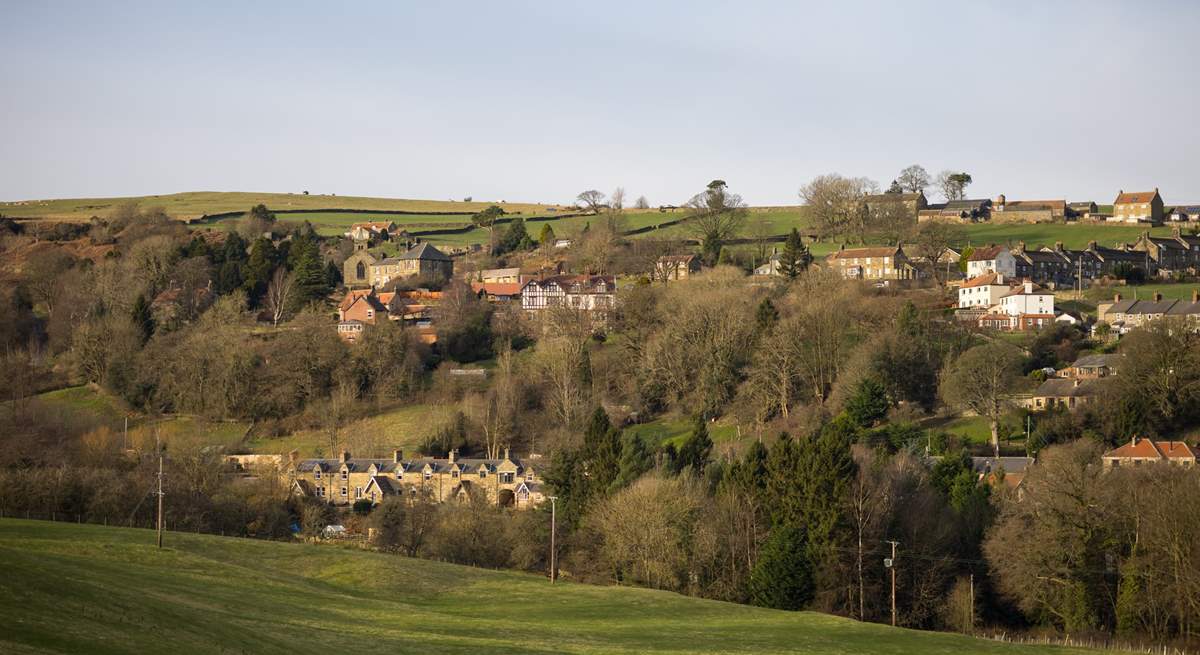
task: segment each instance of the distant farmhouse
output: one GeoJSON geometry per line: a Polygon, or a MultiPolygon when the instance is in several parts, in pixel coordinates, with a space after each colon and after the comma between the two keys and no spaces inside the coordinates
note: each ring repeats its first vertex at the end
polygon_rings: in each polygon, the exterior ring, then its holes
{"type": "Polygon", "coordinates": [[[1164,211],[1163,201],[1157,187],[1151,192],[1128,192],[1120,191],[1113,203],[1113,214],[1108,220],[1112,222],[1127,223],[1146,223],[1157,225],[1163,223],[1164,211]]]}
{"type": "Polygon", "coordinates": [[[841,274],[844,278],[877,281],[904,281],[917,279],[918,271],[912,264],[900,246],[845,249],[844,245],[840,250],[828,256],[826,262],[829,267],[841,274]]]}
{"type": "Polygon", "coordinates": [[[1182,441],[1159,441],[1135,437],[1129,443],[1107,452],[1102,457],[1104,469],[1164,463],[1188,467],[1195,467],[1200,456],[1200,449],[1193,447],[1182,441]]]}

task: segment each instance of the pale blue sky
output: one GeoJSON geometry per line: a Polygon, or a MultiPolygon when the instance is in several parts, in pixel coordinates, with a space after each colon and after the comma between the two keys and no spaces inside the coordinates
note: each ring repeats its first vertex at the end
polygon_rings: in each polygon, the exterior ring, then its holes
{"type": "Polygon", "coordinates": [[[1110,201],[1118,190],[1161,188],[1167,202],[1200,202],[1200,2],[728,2],[230,3],[77,3],[0,0],[0,200],[163,193],[192,190],[296,191],[397,197],[564,202],[583,189],[625,187],[630,198],[645,194],[653,204],[681,202],[718,176],[754,204],[795,204],[800,184],[826,171],[870,177],[885,185],[907,164],[968,170],[977,179],[969,195],[1110,201]]]}

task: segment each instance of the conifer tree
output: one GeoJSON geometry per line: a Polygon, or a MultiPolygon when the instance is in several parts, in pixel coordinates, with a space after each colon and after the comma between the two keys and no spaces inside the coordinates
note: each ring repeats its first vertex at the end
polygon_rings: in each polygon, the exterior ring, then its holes
{"type": "Polygon", "coordinates": [[[132,319],[134,324],[140,332],[141,338],[143,344],[147,342],[155,330],[155,322],[152,315],[150,305],[147,301],[144,295],[139,294],[132,308],[132,319]]]}
{"type": "Polygon", "coordinates": [[[750,600],[755,606],[794,611],[802,609],[812,600],[814,593],[813,570],[807,554],[805,530],[793,523],[784,523],[774,527],[759,553],[748,582],[750,600]]]}
{"type": "Polygon", "coordinates": [[[884,386],[873,375],[863,379],[854,387],[854,391],[846,403],[845,410],[848,416],[859,426],[865,428],[873,426],[885,417],[890,406],[884,386]]]}
{"type": "Polygon", "coordinates": [[[652,468],[652,456],[643,438],[638,434],[631,432],[625,436],[622,443],[620,464],[618,475],[611,485],[610,492],[623,488],[631,484],[652,468]]]}
{"type": "Polygon", "coordinates": [[[764,298],[759,304],[756,310],[756,326],[761,332],[770,329],[778,321],[779,315],[778,310],[769,298],[764,298]]]}
{"type": "Polygon", "coordinates": [[[710,458],[713,444],[709,434],[707,424],[701,415],[696,417],[692,432],[679,449],[678,456],[673,468],[677,473],[689,467],[697,474],[702,473],[710,458]]]}
{"type": "Polygon", "coordinates": [[[779,257],[779,266],[781,274],[790,279],[794,279],[806,270],[813,260],[797,229],[793,228],[790,232],[782,252],[779,257]]]}
{"type": "Polygon", "coordinates": [[[539,234],[538,243],[543,246],[552,246],[556,240],[556,236],[554,231],[550,224],[546,222],[539,234]]]}

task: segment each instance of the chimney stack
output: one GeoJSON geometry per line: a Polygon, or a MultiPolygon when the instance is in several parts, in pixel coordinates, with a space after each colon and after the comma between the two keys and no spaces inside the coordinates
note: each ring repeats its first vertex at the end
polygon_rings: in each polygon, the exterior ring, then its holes
{"type": "Polygon", "coordinates": [[[395,449],[393,452],[393,462],[398,464],[402,462],[403,458],[403,449],[395,449]]]}
{"type": "Polygon", "coordinates": [[[1163,297],[1161,293],[1157,292],[1153,294],[1153,301],[1157,303],[1157,302],[1161,302],[1163,297]]]}
{"type": "Polygon", "coordinates": [[[1024,281],[1024,290],[1026,294],[1033,294],[1033,282],[1029,281],[1024,281]]]}
{"type": "Polygon", "coordinates": [[[350,460],[351,456],[350,451],[343,451],[341,455],[341,460],[340,458],[341,463],[346,463],[350,460]]]}
{"type": "Polygon", "coordinates": [[[510,458],[510,450],[509,446],[505,446],[504,451],[504,460],[509,460],[510,458]]]}
{"type": "Polygon", "coordinates": [[[1118,303],[1122,301],[1122,296],[1119,292],[1114,295],[1114,303],[1118,303]]]}
{"type": "Polygon", "coordinates": [[[1018,248],[1019,252],[1024,253],[1026,252],[1026,243],[1023,241],[1019,241],[1018,244],[1018,248]]]}
{"type": "Polygon", "coordinates": [[[1200,303],[1200,290],[1194,289],[1192,293],[1192,303],[1200,303]]]}
{"type": "Polygon", "coordinates": [[[449,463],[455,463],[457,454],[457,449],[451,449],[448,453],[448,457],[449,463]]]}

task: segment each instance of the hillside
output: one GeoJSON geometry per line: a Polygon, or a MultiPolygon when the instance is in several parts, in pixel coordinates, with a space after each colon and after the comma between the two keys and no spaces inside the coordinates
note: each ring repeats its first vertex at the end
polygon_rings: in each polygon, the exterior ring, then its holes
{"type": "MultiPolygon", "coordinates": [[[[146,207],[163,207],[170,216],[185,220],[224,212],[245,211],[256,204],[264,204],[273,210],[334,210],[341,209],[419,212],[476,212],[499,201],[482,201],[471,202],[382,198],[329,195],[306,195],[299,193],[216,192],[186,192],[151,196],[38,200],[0,202],[0,214],[16,218],[75,221],[86,220],[93,216],[104,216],[121,204],[135,202],[146,207]]],[[[507,212],[541,212],[558,205],[544,205],[532,203],[502,203],[507,212]]]]}
{"type": "Polygon", "coordinates": [[[7,627],[0,635],[0,652],[15,653],[251,652],[292,654],[305,652],[568,653],[997,653],[1030,654],[1083,652],[1057,648],[1011,646],[954,635],[900,630],[812,613],[789,613],[694,599],[664,592],[560,583],[552,588],[541,576],[490,571],[340,548],[168,533],[164,551],[154,549],[152,531],[3,519],[0,526],[0,609],[7,627]]]}

